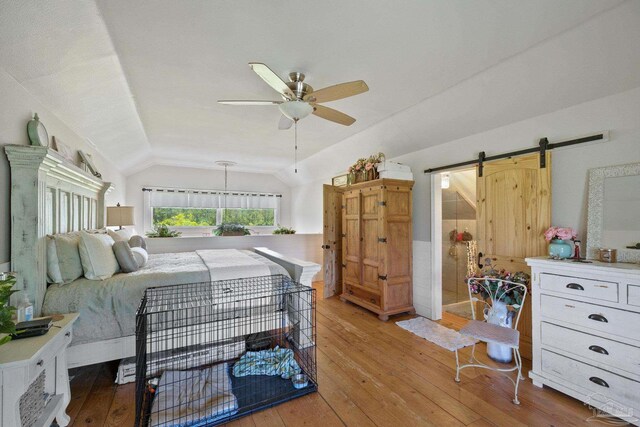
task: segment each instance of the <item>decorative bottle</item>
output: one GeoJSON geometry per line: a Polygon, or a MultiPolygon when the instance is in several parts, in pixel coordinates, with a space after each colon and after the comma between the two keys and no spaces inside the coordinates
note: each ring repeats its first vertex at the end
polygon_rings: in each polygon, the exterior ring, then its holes
{"type": "Polygon", "coordinates": [[[31,321],[33,318],[33,306],[30,302],[27,294],[25,293],[22,300],[17,308],[17,322],[31,321]]]}

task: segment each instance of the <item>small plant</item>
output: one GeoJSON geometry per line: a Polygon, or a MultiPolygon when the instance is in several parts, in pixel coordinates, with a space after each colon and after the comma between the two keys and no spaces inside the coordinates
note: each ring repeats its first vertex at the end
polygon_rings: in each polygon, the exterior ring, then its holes
{"type": "Polygon", "coordinates": [[[283,235],[287,234],[294,234],[297,232],[294,229],[285,227],[279,225],[278,228],[273,231],[273,234],[283,235]]]}
{"type": "Polygon", "coordinates": [[[12,289],[16,282],[15,276],[9,275],[0,281],[0,334],[8,334],[5,336],[0,336],[0,345],[3,345],[11,340],[11,334],[16,334],[15,325],[12,319],[12,315],[16,311],[15,307],[9,305],[9,300],[12,294],[18,291],[12,289]]]}
{"type": "Polygon", "coordinates": [[[223,223],[213,230],[214,236],[242,236],[251,234],[249,229],[242,225],[238,224],[223,223]]]}
{"type": "Polygon", "coordinates": [[[169,237],[179,237],[182,233],[174,230],[170,230],[168,226],[163,224],[156,224],[153,230],[146,233],[146,237],[162,237],[160,238],[169,237]]]}
{"type": "Polygon", "coordinates": [[[574,240],[577,236],[576,231],[569,227],[559,227],[553,226],[548,229],[544,232],[545,239],[549,242],[556,239],[565,240],[574,240]]]}

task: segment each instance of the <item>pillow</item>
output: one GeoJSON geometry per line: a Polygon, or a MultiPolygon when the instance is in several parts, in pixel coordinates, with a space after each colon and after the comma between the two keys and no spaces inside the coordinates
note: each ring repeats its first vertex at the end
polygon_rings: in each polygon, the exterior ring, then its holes
{"type": "Polygon", "coordinates": [[[130,247],[140,247],[146,250],[147,248],[146,241],[143,237],[138,235],[134,235],[129,239],[129,243],[130,247]]]}
{"type": "Polygon", "coordinates": [[[115,242],[122,241],[123,241],[127,242],[134,234],[134,229],[132,228],[126,229],[128,228],[124,228],[120,230],[114,230],[108,229],[107,231],[108,235],[112,237],[115,242]]]}
{"type": "Polygon", "coordinates": [[[119,265],[112,248],[114,241],[108,234],[92,234],[85,232],[81,232],[80,237],[79,251],[85,278],[92,280],[103,280],[109,278],[119,271],[119,265]]]}
{"type": "Polygon", "coordinates": [[[131,248],[127,242],[123,241],[116,241],[113,246],[113,251],[121,270],[125,273],[129,273],[137,271],[139,267],[137,261],[131,248]]]}
{"type": "Polygon", "coordinates": [[[47,247],[47,265],[49,268],[49,263],[57,262],[59,272],[61,276],[56,276],[55,267],[51,266],[52,276],[49,277],[56,283],[60,283],[67,284],[83,275],[83,267],[80,256],[79,249],[80,238],[79,233],[69,233],[67,234],[61,234],[50,236],[55,244],[47,247]],[[55,257],[53,254],[53,246],[55,246],[55,257]],[[61,280],[56,282],[57,279],[61,280]]]}
{"type": "Polygon", "coordinates": [[[141,268],[147,263],[148,259],[148,254],[146,250],[140,247],[132,247],[131,250],[133,253],[134,258],[135,258],[139,268],[141,268]]]}
{"type": "Polygon", "coordinates": [[[56,283],[60,284],[64,282],[63,281],[59,265],[59,261],[57,256],[56,245],[55,240],[53,236],[47,235],[46,238],[46,248],[47,270],[48,283],[56,283]]]}

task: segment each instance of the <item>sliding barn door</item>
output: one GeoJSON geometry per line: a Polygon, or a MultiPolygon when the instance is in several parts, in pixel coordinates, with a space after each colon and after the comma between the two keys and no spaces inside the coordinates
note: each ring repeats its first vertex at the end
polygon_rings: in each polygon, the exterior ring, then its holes
{"type": "MultiPolygon", "coordinates": [[[[531,273],[524,260],[528,257],[541,256],[547,254],[547,246],[543,233],[550,226],[551,206],[551,165],[549,153],[547,153],[546,168],[540,168],[540,158],[538,154],[524,156],[485,163],[482,177],[477,178],[477,217],[479,264],[484,264],[485,258],[490,258],[493,266],[497,269],[505,269],[511,272],[520,271],[531,273]]],[[[529,294],[521,316],[519,326],[521,337],[520,347],[523,357],[531,359],[531,307],[529,294]]]]}
{"type": "Polygon", "coordinates": [[[323,190],[323,247],[324,285],[324,297],[327,298],[334,295],[342,293],[342,227],[342,192],[332,185],[324,185],[323,190]]]}

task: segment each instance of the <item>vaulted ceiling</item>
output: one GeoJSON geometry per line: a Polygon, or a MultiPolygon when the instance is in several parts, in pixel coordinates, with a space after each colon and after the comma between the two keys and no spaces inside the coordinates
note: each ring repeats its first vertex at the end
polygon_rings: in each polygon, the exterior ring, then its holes
{"type": "Polygon", "coordinates": [[[278,1],[142,0],[64,0],[52,2],[0,0],[0,66],[79,134],[88,139],[127,174],[156,163],[210,168],[217,159],[237,161],[239,169],[274,173],[289,167],[293,161],[293,132],[277,130],[278,107],[231,107],[217,104],[217,99],[278,99],[277,94],[251,71],[247,62],[265,62],[284,79],[291,70],[306,73],[308,83],[317,89],[341,82],[362,79],[371,87],[368,93],[327,104],[358,119],[348,128],[311,116],[299,122],[300,158],[307,158],[417,104],[434,97],[531,48],[575,27],[622,1],[582,0],[540,0],[521,2],[510,0],[420,0],[391,2],[380,0],[278,1]]]}

